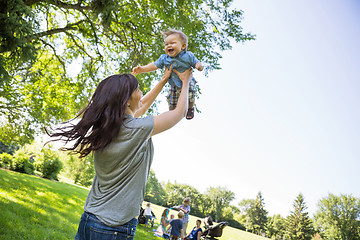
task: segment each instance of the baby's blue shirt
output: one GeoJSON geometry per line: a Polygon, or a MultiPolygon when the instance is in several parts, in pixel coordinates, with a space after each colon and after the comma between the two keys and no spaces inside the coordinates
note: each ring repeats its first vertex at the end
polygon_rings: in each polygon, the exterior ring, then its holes
{"type": "MultiPolygon", "coordinates": [[[[165,66],[165,67],[169,68],[172,64],[174,69],[181,73],[190,68],[190,67],[195,68],[196,63],[200,61],[196,58],[192,52],[184,50],[184,51],[180,52],[176,57],[171,57],[166,54],[161,55],[159,59],[156,61],[154,63],[157,67],[161,69],[165,66]]],[[[172,72],[170,76],[168,81],[171,86],[176,86],[180,88],[182,87],[182,81],[181,81],[176,73],[172,72]]]]}

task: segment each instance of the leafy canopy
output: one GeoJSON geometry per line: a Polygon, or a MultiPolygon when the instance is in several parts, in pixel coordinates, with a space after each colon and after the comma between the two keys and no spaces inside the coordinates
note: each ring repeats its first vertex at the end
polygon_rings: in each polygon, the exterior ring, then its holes
{"type": "MultiPolygon", "coordinates": [[[[171,28],[182,30],[189,38],[189,49],[204,63],[206,75],[210,70],[219,69],[220,52],[231,49],[231,41],[240,42],[255,39],[251,33],[244,33],[240,25],[242,18],[242,11],[231,8],[229,0],[181,0],[175,1],[167,0],[139,1],[111,0],[0,0],[2,8],[0,12],[0,114],[0,140],[7,144],[13,142],[21,144],[31,141],[38,133],[43,125],[54,124],[70,118],[85,105],[98,82],[106,76],[116,73],[130,72],[133,67],[139,64],[146,64],[155,60],[163,53],[163,38],[159,32],[171,28]]],[[[143,74],[138,77],[141,88],[146,94],[159,72],[143,74]]]]}

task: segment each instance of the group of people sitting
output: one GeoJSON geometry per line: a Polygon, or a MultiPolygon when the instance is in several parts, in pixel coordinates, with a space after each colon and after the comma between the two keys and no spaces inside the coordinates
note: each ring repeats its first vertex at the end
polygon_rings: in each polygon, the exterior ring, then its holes
{"type": "MultiPolygon", "coordinates": [[[[195,226],[190,233],[186,233],[188,223],[188,219],[189,219],[188,215],[190,211],[190,198],[184,198],[184,204],[177,206],[172,207],[172,209],[180,210],[177,215],[179,217],[175,220],[174,214],[171,214],[169,219],[168,216],[169,210],[167,207],[162,213],[160,221],[160,225],[155,232],[156,236],[168,238],[171,240],[181,240],[179,239],[188,240],[200,240],[202,233],[201,224],[201,220],[197,220],[195,226]]],[[[153,215],[151,212],[150,203],[148,203],[146,208],[144,212],[146,219],[145,226],[147,226],[149,220],[151,221],[153,215]]]]}

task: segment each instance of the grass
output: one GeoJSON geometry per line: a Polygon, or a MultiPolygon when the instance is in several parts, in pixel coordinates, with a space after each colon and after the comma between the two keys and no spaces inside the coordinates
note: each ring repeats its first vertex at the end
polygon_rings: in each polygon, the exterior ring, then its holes
{"type": "MultiPolygon", "coordinates": [[[[41,240],[74,239],[87,194],[89,190],[72,184],[52,181],[38,177],[0,169],[0,239],[15,240],[21,239],[32,240],[41,240]]],[[[232,228],[233,227],[226,227],[220,240],[261,240],[265,238],[232,228]]],[[[157,240],[162,238],[155,237],[151,229],[146,228],[142,225],[138,225],[136,233],[135,240],[147,239],[148,240],[157,240]]],[[[164,208],[153,204],[152,208],[157,218],[154,222],[158,225],[164,208]]],[[[187,230],[190,231],[195,225],[196,217],[190,216],[189,226],[187,230]]],[[[176,216],[177,211],[171,211],[176,216]]]]}

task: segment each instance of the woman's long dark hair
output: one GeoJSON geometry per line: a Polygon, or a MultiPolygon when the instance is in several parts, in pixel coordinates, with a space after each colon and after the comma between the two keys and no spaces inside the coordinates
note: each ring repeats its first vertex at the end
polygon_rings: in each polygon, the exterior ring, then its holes
{"type": "Polygon", "coordinates": [[[127,106],[127,103],[131,96],[138,86],[138,81],[132,74],[121,74],[119,75],[113,75],[101,81],[97,87],[88,105],[82,110],[78,114],[74,119],[82,116],[81,120],[75,125],[69,125],[70,121],[62,123],[67,126],[65,126],[54,129],[54,133],[48,134],[52,137],[56,137],[58,138],[50,141],[62,140],[66,143],[73,141],[76,141],[72,147],[63,147],[62,150],[69,151],[75,153],[79,153],[81,158],[86,156],[93,151],[101,150],[108,146],[119,133],[122,126],[127,106]]]}

